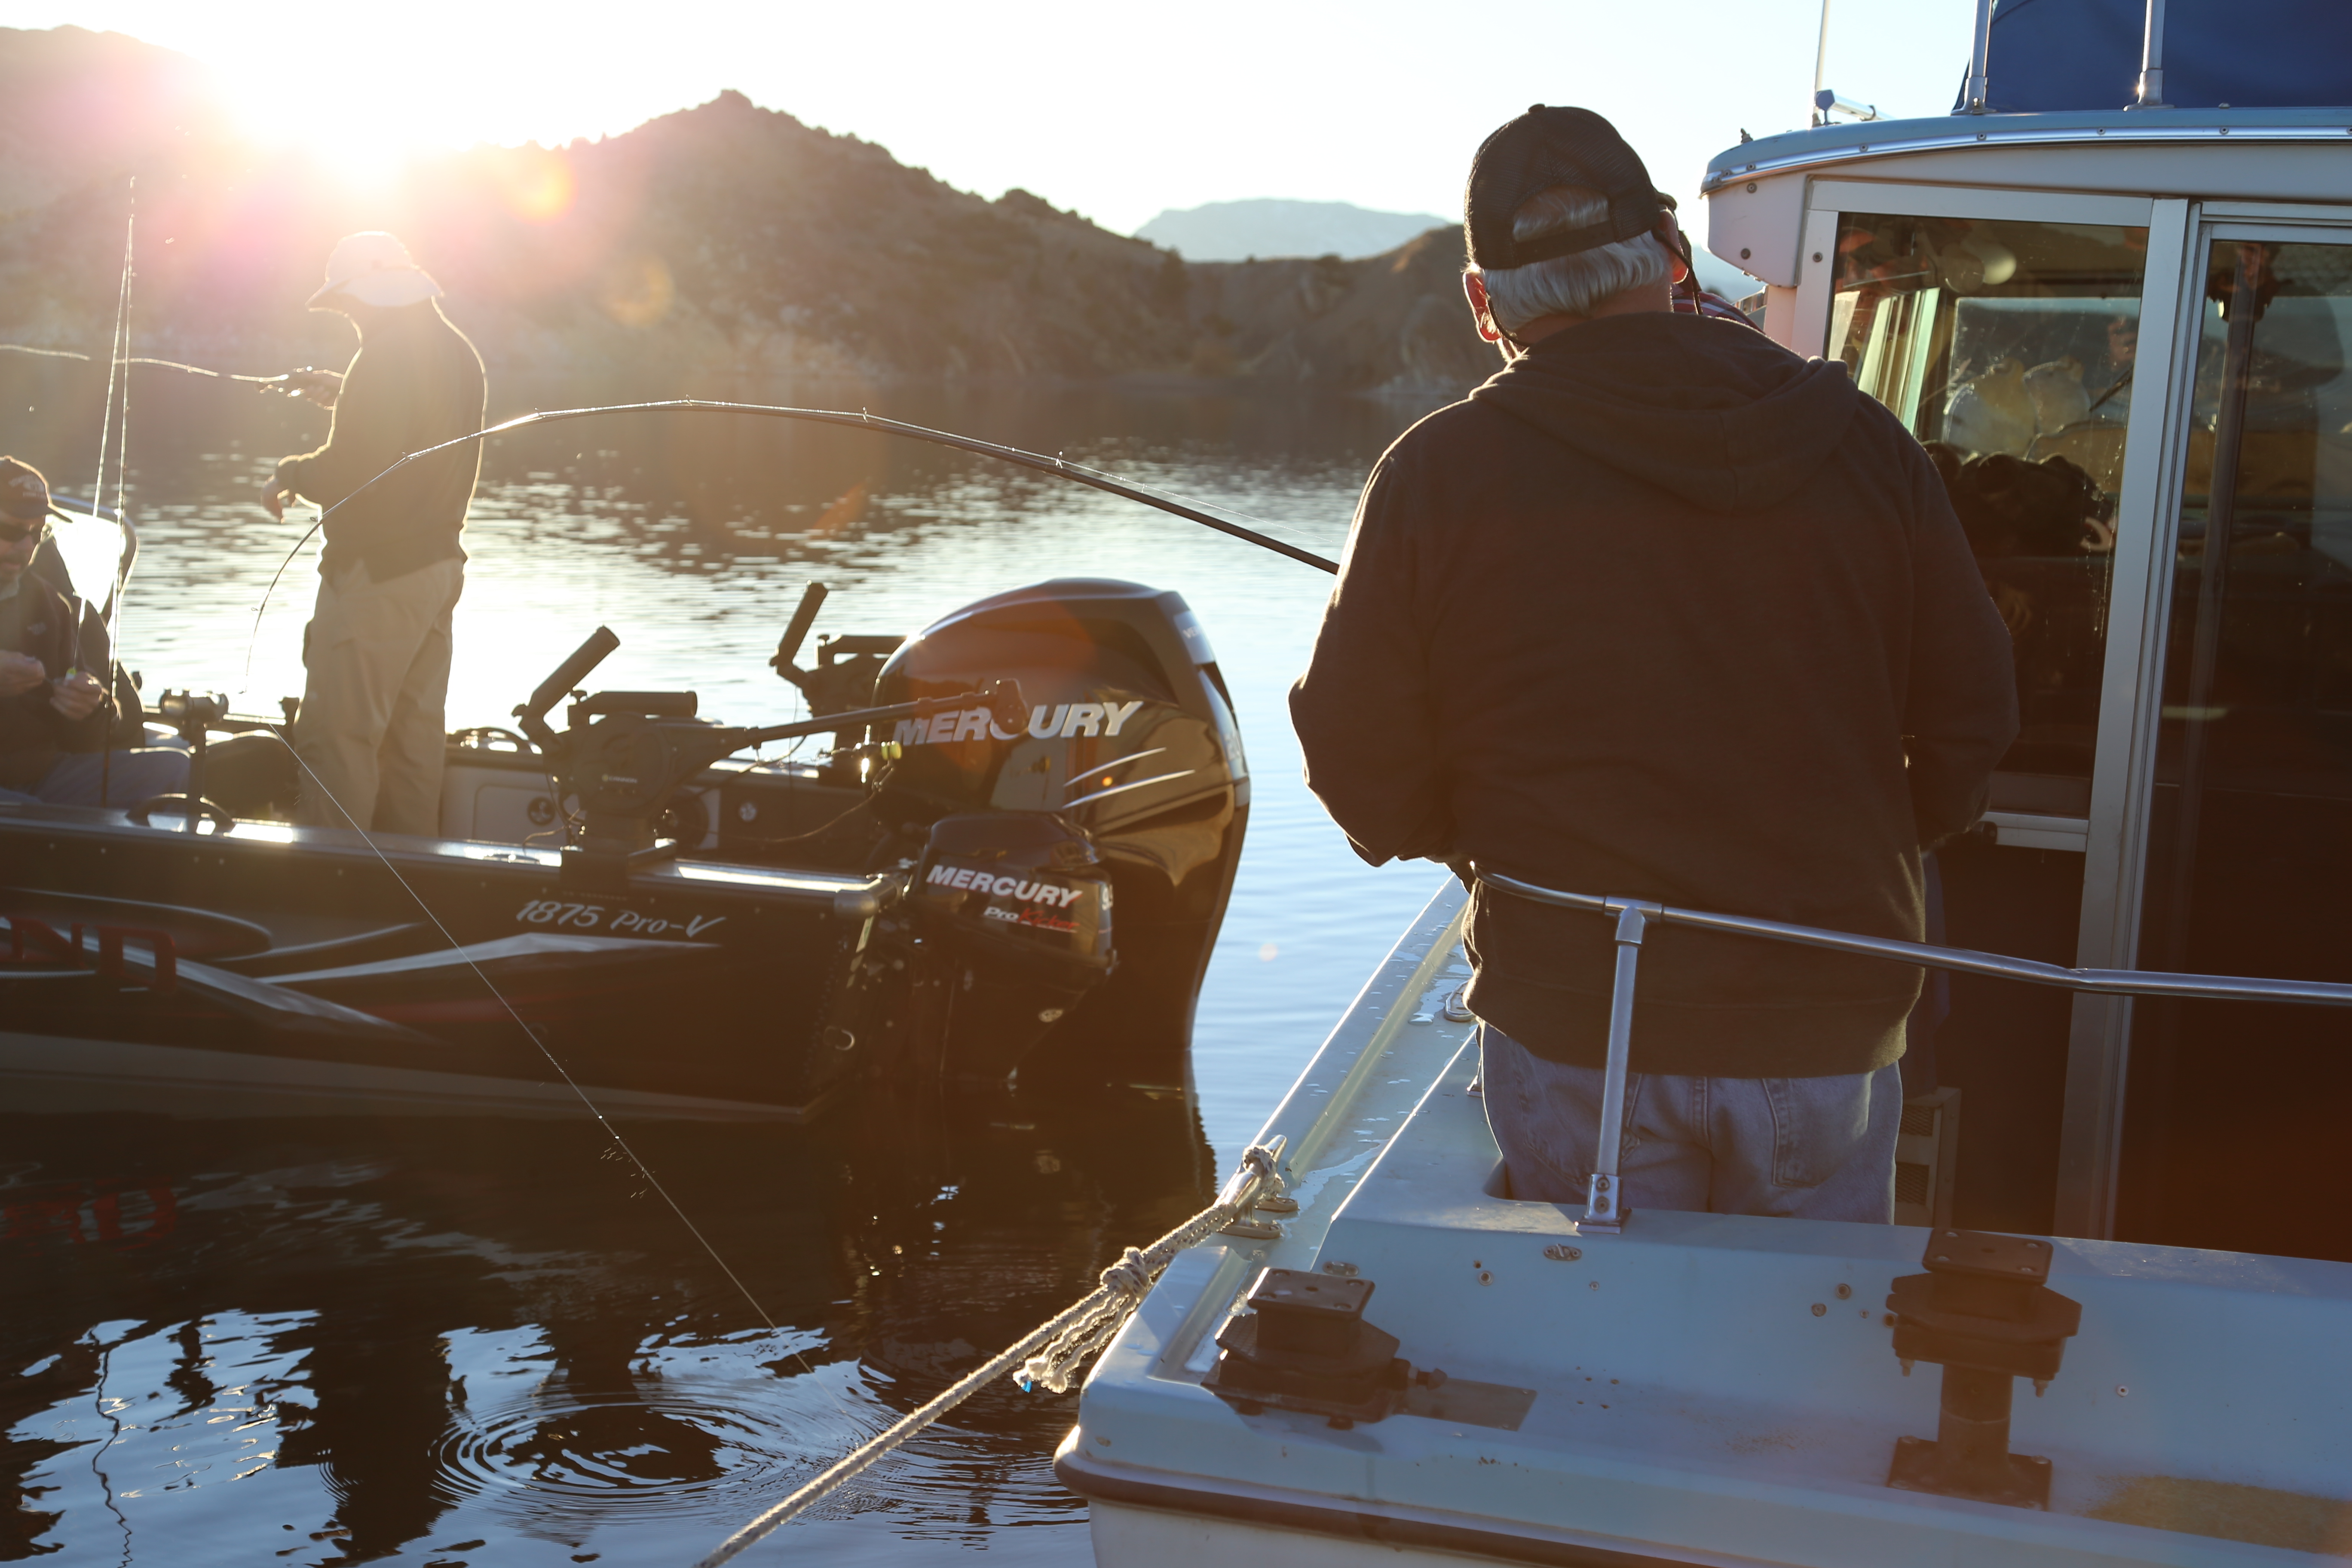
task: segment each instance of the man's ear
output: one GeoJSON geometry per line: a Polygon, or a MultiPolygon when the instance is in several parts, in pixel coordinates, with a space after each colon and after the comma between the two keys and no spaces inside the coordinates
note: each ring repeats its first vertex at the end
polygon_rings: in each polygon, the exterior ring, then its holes
{"type": "Polygon", "coordinates": [[[1465,272],[1462,279],[1466,300],[1473,313],[1480,336],[1486,342],[1499,343],[1503,335],[1493,321],[1483,279],[1476,272],[1465,272]]]}
{"type": "Polygon", "coordinates": [[[1692,276],[1693,268],[1685,259],[1685,248],[1688,243],[1679,226],[1677,218],[1671,212],[1661,215],[1655,233],[1672,257],[1671,281],[1678,285],[1692,276]]]}

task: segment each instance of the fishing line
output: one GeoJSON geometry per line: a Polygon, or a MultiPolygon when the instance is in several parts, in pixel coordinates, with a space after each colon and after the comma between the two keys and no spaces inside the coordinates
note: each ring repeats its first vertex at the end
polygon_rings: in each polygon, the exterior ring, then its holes
{"type": "MultiPolygon", "coordinates": [[[[264,724],[263,729],[280,741],[310,783],[352,827],[368,848],[504,1010],[655,1193],[656,1192],[771,1331],[781,1328],[762,1304],[617,1129],[532,1027],[521,1018],[519,1012],[379,847],[373,837],[324,785],[279,726],[264,724]]],[[[814,1373],[803,1358],[803,1366],[814,1373]]]]}
{"type": "MultiPolygon", "coordinates": [[[[111,1433],[90,1456],[89,1467],[94,1479],[100,1484],[104,1503],[116,1521],[124,1539],[121,1563],[127,1566],[131,1560],[131,1531],[128,1521],[121,1510],[111,1486],[110,1474],[100,1468],[100,1462],[121,1439],[124,1427],[119,1415],[107,1407],[106,1385],[110,1373],[110,1352],[131,1337],[128,1334],[111,1343],[99,1342],[99,1369],[93,1394],[94,1412],[110,1421],[111,1433]]],[[[85,1335],[85,1341],[95,1341],[95,1330],[85,1335]]]]}
{"type": "MultiPolygon", "coordinates": [[[[517,1026],[644,1180],[660,1198],[772,1332],[781,1332],[781,1327],[715,1246],[547,1045],[437,917],[429,905],[388,858],[369,831],[359,826],[356,819],[324,785],[279,726],[267,725],[263,728],[279,741],[314,786],[353,829],[373,855],[517,1026]]],[[[794,1347],[788,1352],[854,1430],[862,1429],[862,1424],[822,1378],[803,1350],[794,1347]]]]}
{"type": "MultiPolygon", "coordinates": [[[[126,221],[126,241],[124,261],[119,286],[117,316],[114,321],[97,467],[90,493],[93,503],[103,506],[107,462],[112,437],[112,426],[119,375],[118,362],[126,345],[123,341],[129,303],[131,263],[132,223],[135,219],[135,209],[126,221]]],[[[77,594],[75,605],[78,654],[80,625],[80,598],[77,594]]]]}
{"type": "MultiPolygon", "coordinates": [[[[111,700],[118,679],[120,661],[119,625],[123,596],[124,551],[118,550],[106,617],[106,640],[110,661],[105,700],[111,700]]],[[[131,529],[127,510],[128,427],[131,382],[126,374],[122,378],[117,448],[115,517],[119,531],[131,529]]],[[[126,225],[126,243],[121,297],[121,321],[117,355],[126,355],[130,345],[129,316],[134,279],[135,177],[126,225]]],[[[93,494],[94,501],[102,501],[102,495],[93,494]]],[[[111,720],[108,738],[110,754],[111,720]]],[[[102,785],[101,805],[105,804],[102,785]]]]}
{"type": "MultiPolygon", "coordinates": [[[[121,506],[124,489],[123,469],[127,467],[128,376],[120,376],[118,363],[128,351],[128,321],[133,269],[135,226],[135,175],[129,185],[124,258],[120,282],[97,470],[91,492],[92,507],[103,507],[107,454],[113,429],[118,379],[124,396],[118,462],[116,521],[118,532],[128,526],[121,506]]],[[[110,709],[120,675],[113,631],[121,596],[121,550],[118,547],[111,591],[107,606],[107,661],[100,703],[110,707],[100,747],[100,805],[106,805],[110,792],[114,717],[110,709]]],[[[85,598],[76,586],[70,605],[77,668],[87,674],[89,662],[85,642],[85,598]]]]}

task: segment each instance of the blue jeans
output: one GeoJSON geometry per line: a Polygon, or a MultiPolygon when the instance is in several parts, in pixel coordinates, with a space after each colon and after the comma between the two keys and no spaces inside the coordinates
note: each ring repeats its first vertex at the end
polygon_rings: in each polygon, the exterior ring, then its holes
{"type": "MultiPolygon", "coordinates": [[[[1903,1098],[1898,1064],[1874,1072],[1819,1078],[1733,1079],[1632,1073],[1628,1079],[1620,1174],[1626,1207],[1892,1223],[1895,1154],[1903,1098]]],[[[1540,1058],[1491,1025],[1481,1025],[1481,1078],[1488,1122],[1507,1165],[1514,1197],[1581,1205],[1597,1149],[1604,1073],[1540,1058]]]]}
{"type": "Polygon", "coordinates": [[[28,794],[0,788],[0,802],[100,806],[103,782],[104,804],[117,809],[131,807],[154,795],[184,791],[188,776],[189,752],[168,747],[116,751],[111,753],[64,752],[28,794]]]}

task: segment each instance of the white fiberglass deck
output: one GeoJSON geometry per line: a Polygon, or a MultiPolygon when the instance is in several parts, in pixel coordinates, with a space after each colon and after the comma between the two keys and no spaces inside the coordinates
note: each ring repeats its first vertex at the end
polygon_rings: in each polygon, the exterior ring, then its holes
{"type": "Polygon", "coordinates": [[[1508,1199],[1474,1081],[1472,1026],[1444,1021],[1442,1000],[1467,972],[1457,945],[1462,893],[1449,885],[1401,944],[1268,1126],[1288,1140],[1284,1172],[1300,1205],[1276,1241],[1218,1240],[1181,1258],[1092,1375],[1060,1471],[1093,1501],[1097,1555],[1107,1568],[1176,1562],[1223,1545],[1282,1546],[1295,1562],[1350,1561],[1372,1540],[1434,1562],[1457,1555],[1553,1563],[1899,1564],[2277,1563],[2352,1552],[2352,1265],[2096,1242],[2059,1241],[2050,1287],[2083,1303],[2083,1324],[2044,1398],[2017,1384],[2012,1449],[2053,1461],[2052,1510],[2042,1512],[1888,1489],[1884,1481],[1897,1437],[1936,1435],[1940,1367],[1900,1372],[1885,1309],[1891,1279],[1918,1271],[1927,1233],[1916,1228],[1643,1211],[1638,1188],[1622,1236],[1578,1235],[1569,1208],[1508,1199]],[[1451,1380],[1384,1421],[1336,1431],[1318,1417],[1275,1411],[1246,1417],[1199,1386],[1236,1298],[1265,1266],[1352,1270],[1378,1285],[1364,1317],[1402,1340],[1401,1355],[1451,1380]]]}

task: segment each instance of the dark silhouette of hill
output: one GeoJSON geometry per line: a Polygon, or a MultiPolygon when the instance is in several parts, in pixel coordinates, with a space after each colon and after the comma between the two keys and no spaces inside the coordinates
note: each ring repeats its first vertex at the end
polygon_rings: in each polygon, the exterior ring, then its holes
{"type": "Polygon", "coordinates": [[[137,176],[136,350],[242,372],[341,362],[349,329],[301,310],[335,237],[359,228],[392,228],[448,290],[446,307],[499,373],[577,379],[583,395],[724,395],[783,380],[1215,378],[1424,392],[1466,387],[1495,367],[1458,300],[1459,238],[1439,230],[1373,258],[1192,264],[1014,189],[994,202],[951,187],[859,138],[818,131],[732,92],[597,142],[470,151],[413,162],[386,189],[352,190],[304,155],[257,149],[226,131],[195,63],[133,39],[69,28],[0,33],[0,342],[96,351],[111,328],[131,176],[137,176]]]}

